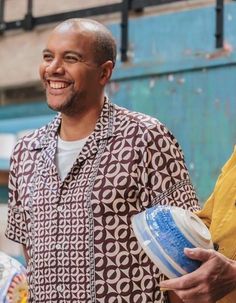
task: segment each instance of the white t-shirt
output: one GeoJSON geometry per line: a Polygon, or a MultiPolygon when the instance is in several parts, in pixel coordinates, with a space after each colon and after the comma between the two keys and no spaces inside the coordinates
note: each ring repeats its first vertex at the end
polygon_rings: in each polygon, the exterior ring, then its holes
{"type": "Polygon", "coordinates": [[[62,140],[58,135],[57,149],[56,156],[56,164],[61,181],[62,179],[63,181],[71,169],[75,161],[82,149],[84,145],[88,138],[88,137],[85,138],[80,140],[74,141],[66,141],[62,140]]]}

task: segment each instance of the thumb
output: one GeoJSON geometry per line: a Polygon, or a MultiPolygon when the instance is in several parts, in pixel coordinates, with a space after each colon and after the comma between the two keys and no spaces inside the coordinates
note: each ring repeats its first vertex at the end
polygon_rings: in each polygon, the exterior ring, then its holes
{"type": "Polygon", "coordinates": [[[202,262],[206,262],[208,260],[212,257],[213,257],[214,251],[210,249],[196,248],[185,248],[184,251],[185,255],[191,259],[197,260],[202,262]]]}

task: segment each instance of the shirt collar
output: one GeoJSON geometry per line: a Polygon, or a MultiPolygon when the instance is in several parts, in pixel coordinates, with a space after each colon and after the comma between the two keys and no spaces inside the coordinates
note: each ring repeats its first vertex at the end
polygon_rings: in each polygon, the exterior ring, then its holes
{"type": "MultiPolygon", "coordinates": [[[[107,97],[105,97],[104,104],[99,118],[97,122],[94,130],[92,134],[94,140],[98,141],[113,136],[113,131],[114,109],[114,105],[109,101],[107,97]]],[[[44,127],[36,131],[37,133],[36,137],[31,142],[29,146],[29,150],[33,150],[45,148],[48,146],[52,146],[55,144],[58,134],[58,129],[61,123],[61,115],[59,112],[54,119],[50,123],[44,127]]]]}

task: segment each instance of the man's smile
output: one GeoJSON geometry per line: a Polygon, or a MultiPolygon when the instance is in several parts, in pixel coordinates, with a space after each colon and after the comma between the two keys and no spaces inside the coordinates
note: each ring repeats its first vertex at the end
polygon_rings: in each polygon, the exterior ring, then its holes
{"type": "Polygon", "coordinates": [[[49,93],[50,94],[55,95],[59,95],[64,93],[73,83],[72,81],[64,80],[59,80],[45,79],[45,84],[46,88],[49,93]]]}
{"type": "Polygon", "coordinates": [[[56,89],[60,89],[68,87],[70,84],[70,83],[62,81],[53,81],[49,80],[47,81],[50,87],[51,88],[56,89]]]}

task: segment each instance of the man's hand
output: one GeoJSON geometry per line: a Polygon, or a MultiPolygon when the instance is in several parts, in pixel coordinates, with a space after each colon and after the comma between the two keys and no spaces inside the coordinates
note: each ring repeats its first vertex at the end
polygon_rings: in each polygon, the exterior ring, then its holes
{"type": "Polygon", "coordinates": [[[181,298],[184,303],[214,303],[236,288],[236,261],[232,261],[221,254],[213,250],[207,250],[199,248],[191,249],[186,248],[185,253],[189,258],[201,261],[202,265],[195,271],[181,277],[160,282],[160,287],[175,291],[176,294],[181,298]]]}

